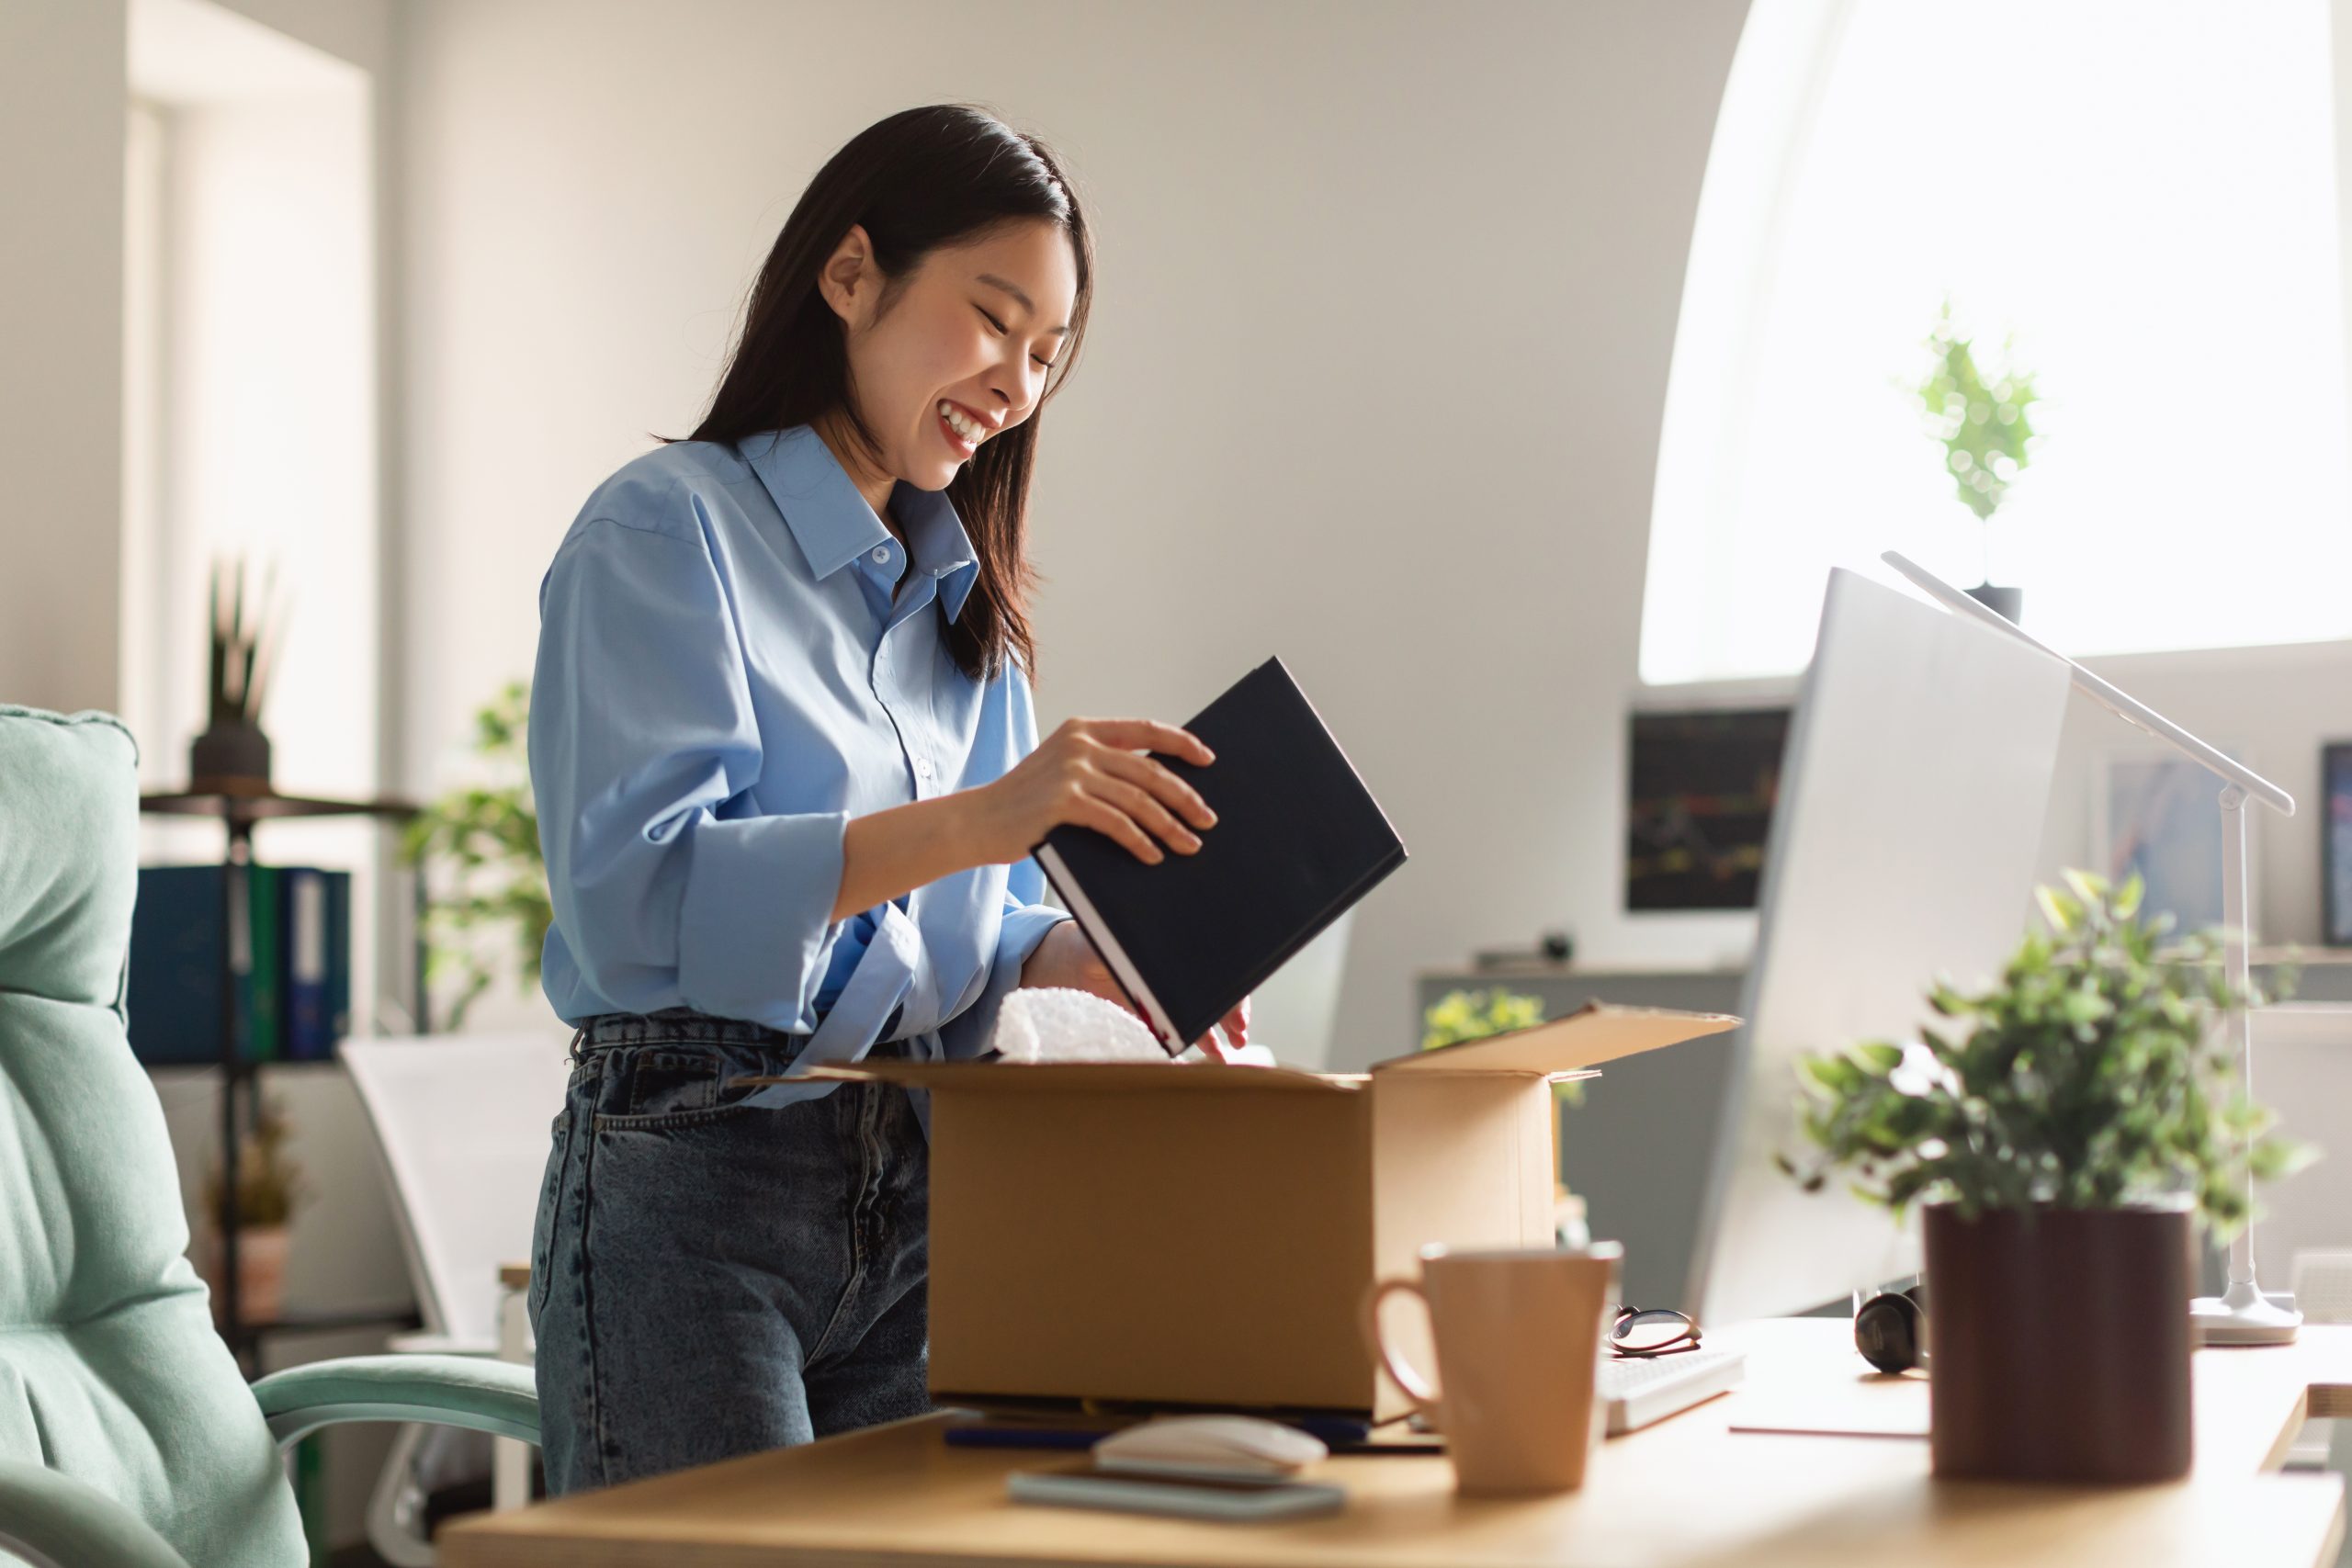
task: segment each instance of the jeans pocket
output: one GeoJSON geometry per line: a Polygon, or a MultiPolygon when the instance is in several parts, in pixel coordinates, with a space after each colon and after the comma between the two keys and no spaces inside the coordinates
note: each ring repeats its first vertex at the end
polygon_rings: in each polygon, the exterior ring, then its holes
{"type": "Polygon", "coordinates": [[[571,1144],[570,1131],[575,1110],[569,1091],[564,1108],[554,1117],[550,1129],[550,1148],[534,1224],[530,1280],[526,1296],[526,1311],[536,1330],[548,1291],[552,1271],[553,1238],[566,1186],[571,1144]]]}
{"type": "Polygon", "coordinates": [[[595,1130],[669,1129],[722,1118],[738,1110],[749,1091],[721,1090],[728,1074],[726,1055],[717,1048],[683,1045],[639,1047],[614,1055],[592,1124],[595,1130]]]}

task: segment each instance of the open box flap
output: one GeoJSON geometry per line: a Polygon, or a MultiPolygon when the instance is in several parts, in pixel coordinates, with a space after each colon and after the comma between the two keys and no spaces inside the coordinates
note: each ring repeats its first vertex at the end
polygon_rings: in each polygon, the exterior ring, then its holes
{"type": "Polygon", "coordinates": [[[1392,1058],[1374,1065],[1373,1073],[1497,1074],[1561,1077],[1612,1060],[1735,1028],[1743,1021],[1731,1015],[1624,1007],[1595,1001],[1564,1018],[1522,1029],[1392,1058]]]}
{"type": "Polygon", "coordinates": [[[804,1075],[734,1080],[749,1084],[813,1081],[882,1081],[914,1089],[995,1092],[1098,1092],[1133,1089],[1161,1093],[1246,1089],[1253,1092],[1323,1094],[1359,1092],[1367,1080],[1363,1075],[1319,1075],[1285,1067],[1202,1063],[1028,1063],[1003,1061],[911,1061],[887,1058],[842,1066],[815,1066],[804,1075]]]}

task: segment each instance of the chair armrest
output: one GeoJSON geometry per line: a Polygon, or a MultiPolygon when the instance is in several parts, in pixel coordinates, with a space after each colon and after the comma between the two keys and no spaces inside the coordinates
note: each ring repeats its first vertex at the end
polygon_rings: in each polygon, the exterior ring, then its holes
{"type": "Polygon", "coordinates": [[[489,1358],[409,1354],[343,1358],[301,1365],[264,1377],[252,1390],[280,1448],[321,1427],[339,1423],[378,1421],[424,1423],[480,1431],[537,1444],[540,1438],[534,1370],[489,1358]]]}
{"type": "Polygon", "coordinates": [[[0,1460],[0,1554],[13,1553],[38,1568],[189,1568],[184,1559],[161,1535],[130,1510],[88,1483],[40,1465],[0,1460]]]}
{"type": "Polygon", "coordinates": [[[500,1348],[494,1338],[467,1339],[439,1333],[419,1330],[390,1335],[386,1341],[387,1350],[402,1355],[433,1354],[469,1357],[497,1357],[500,1348]]]}

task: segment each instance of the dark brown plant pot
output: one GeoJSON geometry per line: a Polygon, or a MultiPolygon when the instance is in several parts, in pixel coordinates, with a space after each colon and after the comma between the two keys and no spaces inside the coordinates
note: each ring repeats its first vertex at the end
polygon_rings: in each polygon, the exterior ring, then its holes
{"type": "Polygon", "coordinates": [[[1971,1222],[1942,1204],[1928,1206],[1925,1218],[1933,1470],[1939,1477],[2149,1483],[2185,1476],[2192,1459],[2189,1216],[2185,1206],[1990,1212],[1971,1222]]]}
{"type": "Polygon", "coordinates": [[[248,724],[217,723],[193,741],[190,757],[191,784],[227,782],[266,786],[270,773],[271,744],[260,728],[248,724]]]}
{"type": "Polygon", "coordinates": [[[1988,581],[1965,590],[1968,595],[2014,624],[2021,624],[2022,592],[2020,588],[1993,585],[1988,581]]]}

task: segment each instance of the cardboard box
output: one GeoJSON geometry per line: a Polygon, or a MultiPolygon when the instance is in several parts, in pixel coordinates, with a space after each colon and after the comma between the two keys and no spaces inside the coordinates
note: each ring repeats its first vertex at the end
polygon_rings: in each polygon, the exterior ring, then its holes
{"type": "Polygon", "coordinates": [[[1362,1300],[1374,1278],[1417,1273],[1419,1247],[1551,1246],[1556,1163],[1552,1082],[1626,1055],[1735,1027],[1731,1016],[1594,1006],[1540,1026],[1383,1062],[1363,1076],[1206,1064],[876,1063],[815,1071],[843,1079],[877,1079],[931,1090],[930,1388],[941,1403],[1080,1399],[1396,1414],[1402,1395],[1376,1375],[1358,1327],[1362,1300]]]}

